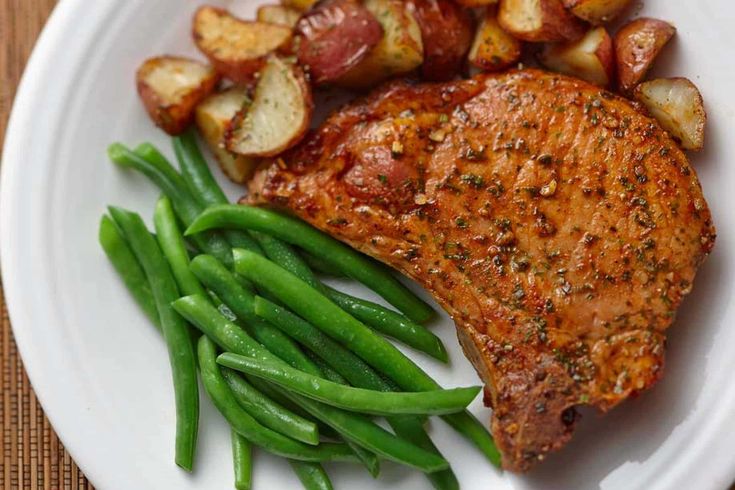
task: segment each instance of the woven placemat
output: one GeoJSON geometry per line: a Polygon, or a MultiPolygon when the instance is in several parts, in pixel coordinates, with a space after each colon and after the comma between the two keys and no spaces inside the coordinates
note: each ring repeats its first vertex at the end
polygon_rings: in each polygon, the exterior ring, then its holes
{"type": "MultiPolygon", "coordinates": [[[[0,291],[0,307],[2,312],[0,330],[0,360],[2,364],[1,378],[0,429],[2,433],[2,445],[0,449],[0,486],[3,490],[30,489],[54,490],[59,489],[93,489],[63,447],[44,414],[32,389],[13,339],[4,297],[0,291]]],[[[28,57],[40,31],[57,0],[0,0],[0,148],[3,141],[8,117],[17,85],[28,57]]]]}

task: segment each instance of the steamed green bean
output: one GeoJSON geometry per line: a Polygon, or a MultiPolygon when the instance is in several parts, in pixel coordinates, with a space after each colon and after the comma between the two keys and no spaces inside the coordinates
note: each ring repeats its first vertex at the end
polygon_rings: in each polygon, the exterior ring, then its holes
{"type": "Polygon", "coordinates": [[[122,279],[126,287],[142,310],[155,326],[160,330],[160,319],[151,288],[144,272],[117,226],[108,216],[104,215],[100,221],[99,236],[99,241],[109,260],[122,279]]]}
{"type": "Polygon", "coordinates": [[[303,461],[355,461],[355,454],[345,444],[325,443],[314,446],[303,444],[261,425],[240,406],[231,391],[221,374],[220,369],[216,362],[217,353],[215,343],[204,334],[199,341],[198,350],[199,362],[203,385],[213,403],[235,431],[243,436],[252,443],[274,454],[303,461]]]}
{"type": "MultiPolygon", "coordinates": [[[[323,404],[280,388],[282,394],[294,401],[312,415],[335,429],[344,437],[383,457],[429,472],[441,470],[448,467],[447,461],[437,455],[422,449],[386,431],[365,417],[323,404]]],[[[225,351],[260,360],[289,365],[272,354],[253,339],[244,331],[221,315],[203,296],[188,296],[179,299],[172,304],[175,310],[219,344],[225,351]]]]}
{"type": "Polygon", "coordinates": [[[222,375],[240,406],[262,425],[293,439],[312,445],[319,444],[319,433],[315,424],[297,415],[268,398],[235,372],[226,368],[221,370],[222,375]]]}
{"type": "Polygon", "coordinates": [[[195,353],[187,325],[170,305],[179,295],[178,289],[169,267],[160,249],[139,215],[124,210],[120,208],[109,207],[110,214],[121,229],[132,250],[145,273],[151,288],[158,312],[165,341],[167,345],[172,372],[176,410],[176,428],[175,459],[177,464],[188,471],[192,470],[198,430],[199,400],[195,353]]]}
{"type": "Polygon", "coordinates": [[[375,291],[414,321],[421,322],[428,320],[434,315],[433,310],[387,271],[359,253],[329,236],[296,219],[268,210],[249,206],[233,205],[221,205],[208,208],[191,224],[186,232],[187,235],[215,228],[233,228],[260,231],[271,235],[281,240],[294,244],[340,268],[346,275],[363,283],[375,291]]]}
{"type": "MultiPolygon", "coordinates": [[[[414,363],[390,343],[340,308],[318,291],[291,273],[276,265],[263,257],[241,249],[235,249],[233,253],[235,260],[235,270],[252,280],[260,287],[268,291],[302,317],[350,349],[378,371],[383,373],[405,390],[412,391],[426,391],[440,388],[438,384],[414,363]]],[[[452,427],[473,442],[493,464],[500,464],[500,455],[489,433],[470,413],[466,411],[442,416],[452,427]]]]}

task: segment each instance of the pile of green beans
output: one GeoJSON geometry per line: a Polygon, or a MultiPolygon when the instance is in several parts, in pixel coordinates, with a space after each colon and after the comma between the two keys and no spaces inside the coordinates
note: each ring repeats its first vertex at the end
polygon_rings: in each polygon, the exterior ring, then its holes
{"type": "Polygon", "coordinates": [[[254,447],[287,458],[297,478],[307,490],[331,490],[332,484],[320,462],[339,461],[361,463],[373,477],[378,477],[382,458],[422,471],[437,490],[455,490],[460,488],[455,475],[422,426],[428,415],[439,415],[478,446],[495,465],[500,459],[489,434],[465,409],[480,391],[480,387],[443,389],[382,336],[392,338],[447,363],[445,346],[421,323],[433,317],[433,310],[392,276],[387,269],[299,220],[266,209],[231,205],[212,174],[191,130],[172,139],[180,173],[156,147],[146,142],[131,150],[116,142],[107,152],[116,165],[140,171],[163,192],[153,211],[154,234],[149,231],[138,214],[112,206],[100,222],[99,243],[136,303],[163,336],[168,350],[173,379],[176,411],[175,463],[189,471],[193,470],[198,428],[199,399],[197,374],[207,395],[230,426],[235,489],[251,489],[254,447]],[[349,295],[325,285],[312,270],[323,274],[345,276],[363,282],[401,312],[349,295]],[[385,417],[393,433],[374,422],[373,417],[385,417]]]}

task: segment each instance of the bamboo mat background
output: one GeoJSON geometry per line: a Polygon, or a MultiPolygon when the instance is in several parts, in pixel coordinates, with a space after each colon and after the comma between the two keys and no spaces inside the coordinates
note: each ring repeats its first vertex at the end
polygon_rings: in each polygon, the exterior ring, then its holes
{"type": "MultiPolygon", "coordinates": [[[[59,489],[93,489],[63,447],[44,414],[36,398],[24,369],[12,335],[4,297],[0,291],[0,303],[2,311],[0,321],[0,361],[2,365],[1,377],[0,428],[2,435],[2,445],[0,449],[0,486],[3,490],[30,489],[54,490],[59,489]]],[[[8,118],[17,85],[28,57],[39,33],[57,0],[0,0],[0,148],[3,142],[8,118]]]]}

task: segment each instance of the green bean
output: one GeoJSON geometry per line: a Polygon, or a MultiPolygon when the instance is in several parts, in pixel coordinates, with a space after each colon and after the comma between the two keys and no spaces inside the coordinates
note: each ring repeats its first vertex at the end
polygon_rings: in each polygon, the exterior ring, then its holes
{"type": "MultiPolygon", "coordinates": [[[[441,454],[428,435],[421,422],[417,417],[402,416],[388,418],[389,423],[397,435],[426,450],[433,453],[441,454]]],[[[459,490],[459,483],[452,469],[448,469],[426,474],[427,477],[437,490],[459,490]]]]}
{"type": "MultiPolygon", "coordinates": [[[[358,387],[391,392],[394,388],[380,377],[369,365],[307,322],[290,312],[260,297],[255,298],[255,312],[309,348],[313,352],[318,353],[341,374],[348,377],[350,383],[358,387]]],[[[396,434],[429,451],[440,454],[423,428],[421,421],[416,417],[399,416],[387,419],[396,434]]],[[[455,490],[458,485],[456,477],[450,467],[449,469],[427,474],[433,485],[440,490],[455,490]]]]}
{"type": "Polygon", "coordinates": [[[189,257],[184,244],[183,238],[177,224],[170,200],[164,196],[157,201],[154,216],[154,222],[158,243],[169,264],[180,291],[185,295],[198,294],[206,294],[198,280],[189,269],[189,257]]]}
{"type": "MultiPolygon", "coordinates": [[[[421,391],[434,390],[440,388],[435,381],[390,343],[340,308],[318,291],[292,274],[260,256],[241,249],[235,249],[233,253],[235,260],[235,270],[252,280],[261,288],[267,290],[302,317],[350,349],[370,365],[390,378],[405,390],[421,391]]],[[[445,421],[475,444],[491,462],[498,465],[500,456],[489,432],[467,411],[461,413],[444,415],[445,421]]]]}
{"type": "MultiPolygon", "coordinates": [[[[255,298],[255,312],[293,337],[312,351],[320,355],[341,374],[347,377],[350,383],[357,387],[385,391],[392,391],[393,387],[379,376],[369,365],[307,322],[290,312],[260,297],[255,298]]],[[[396,434],[429,451],[440,454],[423,428],[421,421],[416,417],[400,416],[387,419],[396,434]]],[[[450,468],[442,471],[426,474],[438,490],[453,490],[458,487],[456,477],[450,468]]]]}
{"type": "Polygon", "coordinates": [[[190,267],[195,276],[208,288],[215,293],[224,304],[234,313],[236,317],[243,321],[249,332],[261,343],[273,353],[295,367],[315,375],[319,374],[318,368],[313,363],[290,338],[271,325],[265,322],[254,313],[253,306],[254,295],[239,284],[236,275],[232,273],[213,257],[206,255],[199,255],[191,262],[190,267]]]}
{"type": "Polygon", "coordinates": [[[339,434],[330,427],[318,419],[314,418],[306,411],[290,399],[284,396],[278,388],[264,380],[258,377],[242,375],[248,382],[265,395],[282,406],[305,419],[311,421],[317,425],[320,437],[326,437],[335,440],[341,439],[339,434]]]}
{"type": "Polygon", "coordinates": [[[320,357],[312,351],[308,350],[306,352],[307,355],[321,371],[322,373],[321,377],[330,381],[341,384],[345,385],[350,384],[347,379],[335,370],[320,357]]]}
{"type": "Polygon", "coordinates": [[[321,258],[305,252],[301,252],[301,256],[310,268],[319,273],[327,276],[336,277],[345,277],[341,270],[335,267],[328,262],[321,258]]]}
{"type": "MultiPolygon", "coordinates": [[[[309,348],[313,359],[324,373],[324,378],[337,383],[346,384],[348,380],[340,377],[344,374],[354,386],[383,391],[397,391],[394,385],[384,380],[359,358],[333,341],[323,333],[295,315],[260,297],[255,298],[256,313],[262,316],[309,348]],[[330,367],[322,365],[327,360],[337,370],[329,374],[330,367]],[[323,358],[315,357],[317,352],[323,358]]],[[[396,416],[388,418],[388,422],[397,434],[403,434],[405,439],[440,456],[441,454],[423,429],[421,420],[417,417],[396,416]]],[[[457,481],[451,467],[441,471],[426,474],[438,490],[453,490],[457,481]]],[[[379,467],[371,468],[371,459],[372,453],[368,453],[368,458],[364,458],[359,447],[352,447],[374,477],[378,477],[379,467]]]]}
{"type": "Polygon", "coordinates": [[[268,398],[231,369],[221,369],[222,375],[240,406],[262,425],[291,438],[312,445],[319,444],[319,433],[315,424],[297,415],[268,398]]]}
{"type": "Polygon", "coordinates": [[[371,476],[374,478],[378,477],[380,473],[380,460],[375,453],[373,453],[356,442],[348,439],[344,442],[352,449],[356,456],[366,468],[371,476]]]}
{"type": "MultiPolygon", "coordinates": [[[[272,387],[269,383],[262,379],[255,377],[247,377],[251,384],[255,386],[269,397],[290,410],[302,414],[302,418],[308,417],[308,412],[304,412],[301,408],[272,387]]],[[[356,456],[368,470],[373,477],[378,477],[380,470],[380,463],[376,455],[351,441],[347,440],[346,443],[352,449],[356,456]]],[[[340,375],[335,372],[327,372],[322,366],[318,366],[322,371],[321,375],[327,379],[338,382],[340,375]]],[[[322,425],[318,431],[321,434],[330,434],[335,437],[339,438],[339,434],[335,432],[330,426],[322,425]]]]}
{"type": "Polygon", "coordinates": [[[258,242],[265,254],[265,256],[285,269],[291,272],[314,287],[318,287],[320,283],[304,260],[295,251],[292,246],[272,236],[265,233],[254,231],[252,234],[258,242]]]}
{"type": "Polygon", "coordinates": [[[282,308],[263,298],[255,296],[254,305],[255,313],[290,336],[320,357],[353,385],[368,383],[372,386],[379,385],[383,382],[382,378],[368,365],[362,359],[343,347],[312,325],[286,309],[282,308]]]}
{"type": "Polygon", "coordinates": [[[303,486],[305,490],[332,490],[333,488],[330,480],[326,472],[322,466],[318,464],[295,461],[289,461],[290,464],[303,486]]]}
{"type": "Polygon", "coordinates": [[[231,391],[227,383],[222,376],[219,367],[216,363],[217,353],[215,343],[204,334],[199,341],[198,350],[200,370],[203,384],[207,393],[215,406],[230,424],[232,428],[252,443],[274,454],[294,459],[306,461],[355,461],[355,454],[344,444],[325,443],[314,446],[303,444],[261,425],[240,406],[231,391]]]}
{"type": "Polygon", "coordinates": [[[234,486],[236,490],[250,490],[252,481],[252,451],[250,443],[241,435],[234,430],[231,430],[231,439],[234,474],[234,486]]]}
{"type": "Polygon", "coordinates": [[[414,321],[421,322],[428,320],[434,315],[433,310],[404,286],[390,273],[354,250],[299,220],[260,208],[237,205],[222,205],[209,208],[192,223],[186,233],[191,234],[214,228],[230,228],[247,229],[267,233],[281,240],[294,244],[340,268],[346,275],[363,283],[378,293],[414,321]]]}
{"type": "MultiPolygon", "coordinates": [[[[349,440],[344,441],[352,448],[358,458],[368,470],[369,473],[376,479],[380,472],[380,462],[375,454],[363,448],[359,445],[349,440]]],[[[336,383],[344,384],[348,384],[346,379],[328,365],[320,358],[311,352],[307,352],[307,354],[321,371],[320,377],[336,383]]],[[[328,426],[324,426],[319,429],[321,433],[327,434],[334,431],[328,426]]],[[[260,383],[269,384],[265,380],[255,377],[250,377],[251,381],[255,381],[260,383]]],[[[332,434],[339,438],[339,433],[332,434]]]]}
{"type": "MultiPolygon", "coordinates": [[[[429,472],[448,468],[448,463],[442,457],[422,449],[386,431],[365,417],[317,402],[280,388],[279,391],[315,417],[335,429],[344,437],[383,457],[429,472]]],[[[225,351],[289,366],[265,349],[236,325],[230,322],[224,317],[203,296],[187,296],[177,300],[172,304],[175,310],[219,344],[225,351]]]]}
{"type": "MultiPolygon", "coordinates": [[[[183,178],[190,192],[204,208],[219,204],[228,204],[229,201],[222,190],[213,177],[207,163],[199,149],[194,131],[190,129],[184,133],[173,138],[173,146],[183,178]]],[[[258,253],[262,252],[253,238],[246,232],[235,230],[225,230],[224,235],[233,247],[243,248],[258,253]]]]}
{"type": "Polygon", "coordinates": [[[335,290],[321,283],[316,277],[303,259],[287,244],[277,239],[259,232],[253,232],[254,236],[259,242],[267,257],[275,263],[298,277],[327,296],[340,307],[367,325],[410,346],[422,351],[443,362],[448,362],[447,353],[440,339],[425,327],[414,322],[402,315],[372,302],[353,297],[335,290]]]}
{"type": "Polygon", "coordinates": [[[327,297],[347,312],[365,324],[382,333],[427,354],[444,363],[448,363],[448,355],[442,341],[434,334],[425,327],[396,312],[372,302],[348,295],[329,287],[325,286],[322,290],[327,297]]]}
{"type": "Polygon", "coordinates": [[[217,363],[235,370],[263,378],[284,388],[329,405],[355,412],[377,415],[421,414],[434,415],[453,413],[463,410],[476,397],[480,390],[480,386],[416,392],[385,392],[345,386],[305,373],[293,368],[266,361],[256,360],[233,353],[224,353],[218,357],[217,363]]]}
{"type": "Polygon", "coordinates": [[[175,456],[176,464],[189,471],[192,471],[198,429],[199,401],[195,354],[187,325],[179,315],[172,309],[171,304],[179,295],[176,283],[161,251],[139,215],[114,207],[109,207],[110,214],[121,229],[138,261],[144,270],[152,291],[158,312],[165,341],[167,345],[172,372],[176,410],[176,433],[175,456]]]}
{"type": "Polygon", "coordinates": [[[437,454],[427,451],[379,427],[366,417],[321,403],[286,390],[281,390],[284,395],[294,400],[307,411],[314,416],[323,420],[339,432],[343,437],[356,443],[382,457],[414,468],[424,472],[434,472],[449,468],[446,460],[437,454]]]}
{"type": "MultiPolygon", "coordinates": [[[[134,154],[146,160],[165,175],[170,184],[167,188],[175,187],[176,193],[170,195],[175,212],[186,227],[204,208],[189,190],[185,179],[176,170],[162,153],[153,145],[149,143],[142,143],[134,150],[134,154]],[[177,196],[181,201],[175,200],[177,196]]],[[[199,246],[200,249],[212,254],[229,264],[227,241],[218,233],[213,236],[205,235],[205,247],[199,246]]],[[[242,242],[236,241],[230,245],[247,249],[252,240],[242,242]]],[[[150,179],[166,193],[158,180],[144,172],[150,179]]],[[[133,167],[143,172],[144,168],[133,167]]],[[[201,237],[197,237],[201,243],[201,237]]]]}
{"type": "Polygon", "coordinates": [[[160,330],[160,319],[151,288],[143,270],[134,255],[115,223],[104,214],[100,222],[99,235],[99,241],[105,253],[130,293],[136,302],[155,326],[160,330]]]}
{"type": "MultiPolygon", "coordinates": [[[[189,226],[202,211],[201,207],[186,189],[186,185],[182,178],[161,154],[152,145],[143,145],[138,148],[139,154],[130,150],[120,143],[114,143],[108,147],[108,155],[111,160],[118,165],[135,169],[141,172],[167,195],[171,201],[177,215],[185,225],[189,226]]],[[[215,256],[229,266],[232,261],[230,246],[219,233],[208,232],[203,234],[196,234],[191,236],[197,247],[202,250],[215,256]]]]}
{"type": "Polygon", "coordinates": [[[190,129],[172,139],[173,146],[183,177],[187,182],[190,192],[197,197],[201,204],[205,207],[217,204],[224,204],[229,202],[223,191],[213,178],[208,165],[197,144],[194,130],[190,129]]]}

